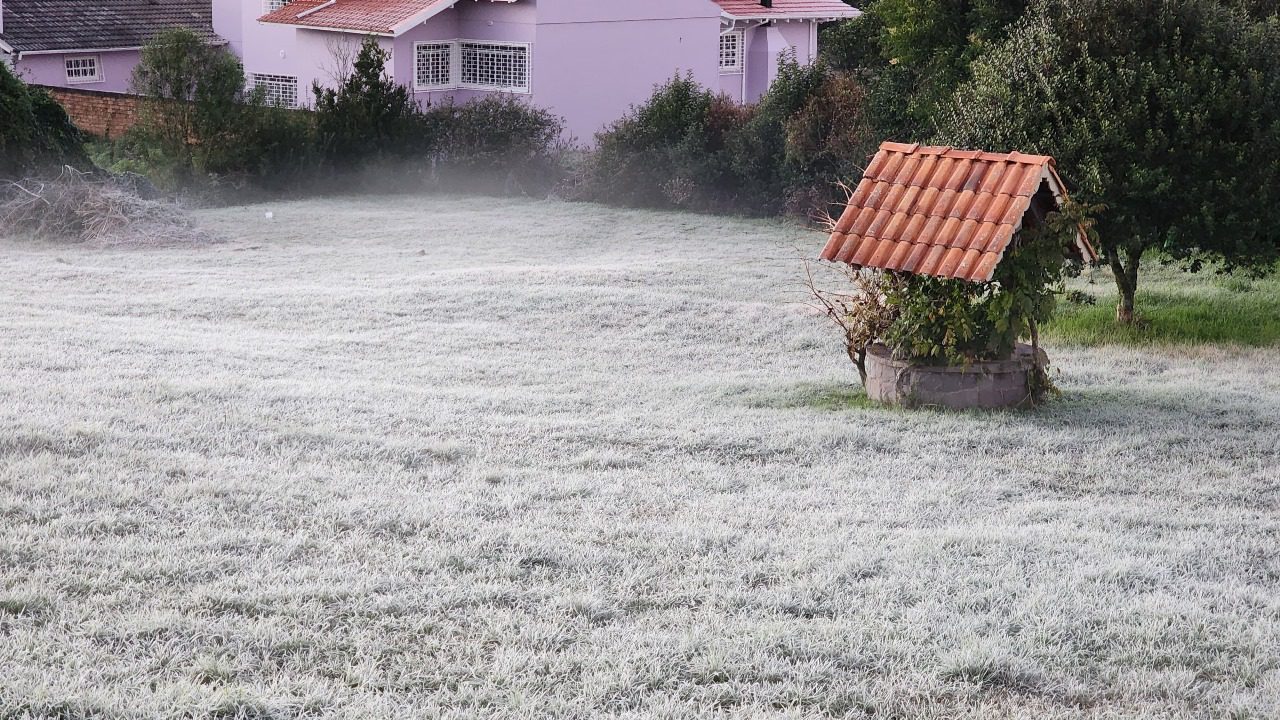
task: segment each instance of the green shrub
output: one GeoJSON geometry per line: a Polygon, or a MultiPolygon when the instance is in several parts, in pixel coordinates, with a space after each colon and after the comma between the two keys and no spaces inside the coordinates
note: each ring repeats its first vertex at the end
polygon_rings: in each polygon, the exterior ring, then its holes
{"type": "Polygon", "coordinates": [[[449,104],[428,109],[423,118],[424,134],[438,138],[433,156],[439,172],[449,178],[451,186],[459,184],[479,189],[492,189],[499,187],[526,192],[544,192],[560,180],[563,148],[560,139],[563,129],[563,121],[544,109],[537,108],[508,95],[497,95],[474,100],[459,105],[449,104]]]}
{"type": "Polygon", "coordinates": [[[288,186],[309,175],[316,165],[315,135],[310,113],[268,106],[261,92],[247,92],[242,64],[224,47],[211,46],[190,30],[178,28],[161,33],[145,46],[133,78],[133,90],[147,96],[139,122],[124,139],[102,154],[115,170],[142,171],[162,186],[170,187],[207,186],[213,181],[232,186],[247,184],[271,188],[288,186]]]}
{"type": "Polygon", "coordinates": [[[878,142],[871,127],[864,119],[865,89],[854,74],[834,72],[822,64],[804,66],[784,57],[776,80],[758,104],[743,106],[703,88],[688,77],[677,77],[660,87],[649,100],[597,137],[598,147],[577,177],[573,197],[623,204],[769,216],[785,212],[807,215],[838,197],[838,182],[856,174],[878,142]]]}
{"type": "Polygon", "coordinates": [[[712,108],[719,102],[715,96],[688,76],[677,76],[655,90],[653,96],[597,136],[597,147],[577,180],[576,195],[583,198],[632,206],[667,207],[704,202],[703,198],[723,175],[718,150],[724,146],[723,123],[712,123],[712,108]]]}
{"type": "Polygon", "coordinates": [[[785,210],[792,214],[803,214],[824,209],[847,199],[841,189],[841,183],[853,183],[878,147],[880,138],[868,116],[868,90],[854,73],[827,73],[822,84],[800,109],[785,121],[785,156],[789,177],[785,210]]]}
{"type": "Polygon", "coordinates": [[[734,201],[741,210],[750,214],[777,215],[787,206],[787,198],[799,187],[809,187],[813,178],[807,177],[787,155],[787,126],[792,117],[815,102],[826,102],[825,98],[817,99],[829,76],[829,70],[821,62],[803,67],[792,56],[780,58],[777,77],[755,107],[746,123],[731,135],[728,144],[728,163],[732,171],[732,187],[736,190],[734,201]]]}
{"type": "Polygon", "coordinates": [[[421,111],[405,86],[395,83],[384,70],[391,53],[380,47],[374,38],[365,38],[350,72],[335,89],[313,85],[315,100],[315,122],[321,156],[328,167],[337,171],[347,171],[412,157],[424,157],[434,149],[439,137],[423,130],[429,127],[424,124],[421,111]]]}
{"type": "Polygon", "coordinates": [[[82,167],[89,165],[83,149],[84,138],[82,133],[73,125],[63,108],[45,91],[28,86],[15,76],[5,63],[0,62],[0,178],[14,178],[66,164],[82,167]]]}
{"type": "Polygon", "coordinates": [[[156,152],[147,154],[161,175],[176,183],[185,183],[194,176],[208,171],[207,164],[210,155],[227,145],[236,130],[236,114],[244,94],[244,75],[240,61],[224,47],[213,47],[190,29],[176,28],[160,33],[142,48],[140,60],[133,73],[132,89],[146,98],[138,124],[131,130],[135,141],[156,152]]]}

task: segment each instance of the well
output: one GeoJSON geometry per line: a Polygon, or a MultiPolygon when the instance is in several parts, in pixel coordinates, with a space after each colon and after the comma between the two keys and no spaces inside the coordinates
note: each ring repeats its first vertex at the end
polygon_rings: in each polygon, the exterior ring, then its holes
{"type": "MultiPolygon", "coordinates": [[[[1032,405],[1031,381],[1037,362],[1036,353],[1030,345],[1019,344],[1009,360],[975,363],[965,366],[927,366],[893,358],[889,349],[881,343],[868,347],[865,361],[867,394],[871,399],[882,403],[907,407],[936,406],[957,409],[1023,407],[1032,405]]],[[[1041,349],[1038,359],[1040,367],[1048,366],[1047,357],[1041,349]]]]}

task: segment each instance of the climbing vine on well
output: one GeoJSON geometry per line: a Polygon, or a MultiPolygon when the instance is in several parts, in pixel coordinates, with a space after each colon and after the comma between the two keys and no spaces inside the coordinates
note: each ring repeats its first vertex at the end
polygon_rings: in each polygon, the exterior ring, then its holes
{"type": "Polygon", "coordinates": [[[810,276],[809,289],[827,315],[844,330],[848,352],[866,382],[863,364],[867,347],[876,342],[885,343],[896,358],[933,365],[962,365],[1011,357],[1020,338],[1037,340],[1037,327],[1052,315],[1057,295],[1063,292],[1063,279],[1078,273],[1082,265],[1064,250],[1074,244],[1079,227],[1092,234],[1090,217],[1103,208],[1068,202],[1058,211],[1049,213],[1035,228],[1025,228],[1016,238],[997,267],[991,281],[978,283],[888,271],[852,270],[846,273],[853,285],[851,292],[832,292],[818,289],[810,276]]]}

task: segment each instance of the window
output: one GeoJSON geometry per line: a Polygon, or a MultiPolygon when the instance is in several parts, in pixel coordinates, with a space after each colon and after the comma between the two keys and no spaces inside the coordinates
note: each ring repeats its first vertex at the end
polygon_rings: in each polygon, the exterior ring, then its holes
{"type": "Polygon", "coordinates": [[[66,79],[69,84],[93,83],[104,81],[101,73],[98,56],[79,56],[77,57],[69,57],[65,59],[66,79]]]}
{"type": "Polygon", "coordinates": [[[298,98],[298,81],[296,77],[270,74],[264,74],[252,73],[251,78],[252,88],[256,90],[261,89],[264,93],[265,103],[280,107],[292,108],[297,106],[298,98]]]}
{"type": "Polygon", "coordinates": [[[453,57],[454,43],[416,43],[415,48],[416,53],[415,66],[415,87],[422,89],[447,87],[453,84],[453,57]]]}
{"type": "Polygon", "coordinates": [[[743,33],[739,31],[731,31],[720,34],[719,65],[721,72],[737,72],[742,70],[743,48],[743,33]]]}
{"type": "Polygon", "coordinates": [[[273,12],[282,8],[291,0],[263,0],[263,10],[264,14],[273,12]]]}
{"type": "Polygon", "coordinates": [[[460,84],[465,87],[508,90],[528,93],[530,84],[529,73],[529,46],[524,44],[484,43],[460,41],[460,84]]]}

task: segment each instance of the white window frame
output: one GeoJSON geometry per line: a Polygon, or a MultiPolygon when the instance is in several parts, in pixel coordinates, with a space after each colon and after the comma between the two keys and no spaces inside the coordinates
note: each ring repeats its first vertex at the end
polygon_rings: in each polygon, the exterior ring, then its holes
{"type": "Polygon", "coordinates": [[[69,85],[99,83],[105,80],[101,64],[101,60],[99,55],[77,55],[64,57],[64,70],[66,74],[66,81],[69,85]],[[93,77],[77,76],[72,77],[70,64],[74,62],[81,62],[84,61],[91,61],[94,72],[93,77]]]}
{"type": "Polygon", "coordinates": [[[520,94],[530,94],[533,78],[533,56],[531,43],[470,39],[453,39],[449,40],[415,42],[413,87],[415,91],[430,91],[463,89],[520,94]],[[481,45],[508,48],[516,48],[524,51],[525,73],[524,86],[502,86],[463,82],[463,50],[466,45],[481,45]],[[449,66],[450,79],[446,85],[422,85],[418,83],[417,62],[417,50],[418,46],[448,46],[450,51],[449,66]]]}
{"type": "Polygon", "coordinates": [[[281,9],[287,5],[291,0],[263,0],[263,13],[264,15],[281,9]]]}
{"type": "Polygon", "coordinates": [[[737,74],[743,72],[745,55],[745,32],[740,29],[732,29],[720,33],[720,41],[718,46],[719,70],[721,74],[737,74]],[[736,38],[736,48],[733,65],[725,65],[725,52],[723,42],[728,37],[736,38]]]}
{"type": "Polygon", "coordinates": [[[414,43],[414,60],[413,64],[414,80],[414,89],[425,91],[445,89],[450,89],[457,86],[457,76],[459,72],[458,62],[461,49],[456,41],[449,40],[447,41],[423,41],[414,43]],[[429,47],[446,50],[448,59],[447,70],[448,76],[442,84],[423,84],[419,82],[420,77],[418,72],[419,50],[423,47],[429,47]]]}
{"type": "MultiPolygon", "coordinates": [[[[249,73],[248,77],[250,90],[257,90],[260,85],[259,78],[269,78],[273,80],[293,79],[293,104],[279,104],[270,102],[270,95],[266,93],[265,98],[271,106],[293,109],[299,108],[299,78],[296,76],[291,76],[272,73],[249,73]]],[[[269,82],[261,85],[267,85],[269,82]]]]}
{"type": "Polygon", "coordinates": [[[526,94],[531,93],[532,78],[533,74],[531,44],[526,43],[482,40],[458,39],[458,49],[456,69],[459,88],[526,94]],[[525,82],[523,86],[500,86],[475,83],[467,83],[462,81],[462,50],[465,45],[485,45],[490,46],[523,49],[525,56],[525,82]]]}

